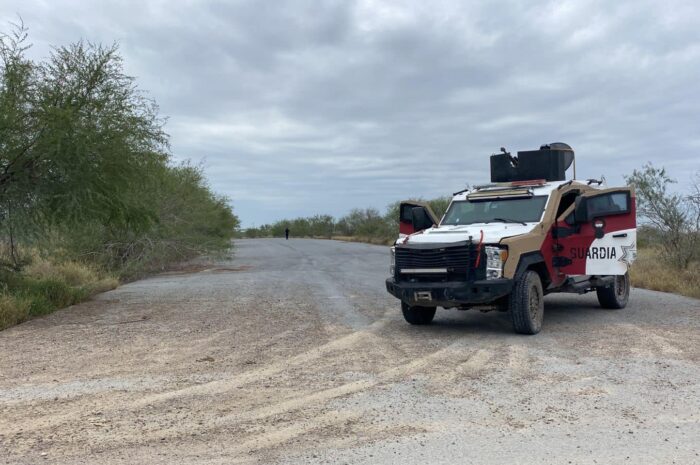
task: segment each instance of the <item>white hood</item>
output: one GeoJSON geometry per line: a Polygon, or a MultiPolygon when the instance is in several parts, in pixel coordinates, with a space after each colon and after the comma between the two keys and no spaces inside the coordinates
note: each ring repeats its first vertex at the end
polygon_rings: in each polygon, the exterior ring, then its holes
{"type": "MultiPolygon", "coordinates": [[[[518,223],[502,223],[477,223],[466,225],[448,225],[430,228],[422,232],[409,236],[407,243],[447,243],[458,242],[468,240],[471,235],[473,242],[479,242],[483,230],[483,243],[497,244],[504,238],[524,234],[529,232],[539,223],[528,223],[526,226],[518,223]]],[[[397,240],[397,244],[405,243],[406,235],[397,240]]]]}

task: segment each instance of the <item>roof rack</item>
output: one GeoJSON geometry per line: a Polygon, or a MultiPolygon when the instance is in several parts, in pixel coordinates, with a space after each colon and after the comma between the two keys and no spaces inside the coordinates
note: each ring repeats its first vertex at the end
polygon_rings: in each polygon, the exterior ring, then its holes
{"type": "Polygon", "coordinates": [[[538,187],[546,185],[547,181],[543,179],[537,179],[533,180],[519,181],[508,182],[492,183],[474,186],[474,190],[478,191],[483,190],[489,190],[510,189],[522,187],[538,187]]]}
{"type": "Polygon", "coordinates": [[[547,183],[547,179],[533,179],[531,180],[514,181],[510,184],[515,187],[516,186],[543,186],[547,183]]]}
{"type": "Polygon", "coordinates": [[[496,188],[476,191],[467,195],[467,199],[474,200],[504,198],[516,198],[531,197],[535,195],[531,188],[505,187],[501,188],[496,188]]]}

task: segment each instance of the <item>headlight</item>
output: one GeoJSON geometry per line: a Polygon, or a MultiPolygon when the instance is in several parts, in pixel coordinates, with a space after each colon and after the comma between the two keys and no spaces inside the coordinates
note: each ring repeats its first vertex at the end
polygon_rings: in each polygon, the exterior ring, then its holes
{"type": "Polygon", "coordinates": [[[497,247],[489,246],[485,247],[486,261],[486,279],[497,279],[502,277],[503,271],[503,265],[507,259],[508,253],[506,249],[497,247]]]}
{"type": "Polygon", "coordinates": [[[395,247],[392,246],[390,249],[390,275],[394,277],[395,271],[395,247]]]}

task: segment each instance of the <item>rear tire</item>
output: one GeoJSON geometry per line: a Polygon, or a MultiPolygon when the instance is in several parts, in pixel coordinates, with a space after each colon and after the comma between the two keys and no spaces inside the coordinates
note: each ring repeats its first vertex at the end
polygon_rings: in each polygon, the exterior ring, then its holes
{"type": "Polygon", "coordinates": [[[402,301],[401,304],[402,312],[405,320],[412,325],[427,325],[431,323],[436,312],[436,307],[429,307],[411,306],[402,301]]]}
{"type": "Polygon", "coordinates": [[[608,286],[596,288],[598,300],[602,308],[611,309],[623,309],[627,304],[629,299],[630,285],[629,272],[624,275],[615,276],[614,283],[608,286]]]}
{"type": "Polygon", "coordinates": [[[541,280],[537,273],[528,269],[523,275],[515,284],[509,300],[509,308],[511,315],[514,329],[516,333],[533,335],[539,333],[542,327],[544,307],[544,295],[541,280]]]}

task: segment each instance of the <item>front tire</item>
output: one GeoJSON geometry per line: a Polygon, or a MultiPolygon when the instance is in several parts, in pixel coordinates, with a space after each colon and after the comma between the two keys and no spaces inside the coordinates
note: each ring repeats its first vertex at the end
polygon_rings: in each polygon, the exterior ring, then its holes
{"type": "Polygon", "coordinates": [[[509,304],[509,308],[511,315],[514,329],[516,333],[533,335],[539,333],[542,327],[544,308],[544,295],[541,280],[537,272],[528,270],[524,274],[515,284],[514,288],[510,296],[509,304]]]}
{"type": "Polygon", "coordinates": [[[623,309],[627,304],[629,299],[630,285],[629,272],[624,275],[615,276],[614,283],[608,286],[596,288],[598,300],[602,308],[611,309],[623,309]]]}
{"type": "Polygon", "coordinates": [[[427,325],[431,323],[436,313],[436,307],[427,307],[411,306],[402,301],[401,304],[402,312],[405,320],[412,325],[427,325]]]}

